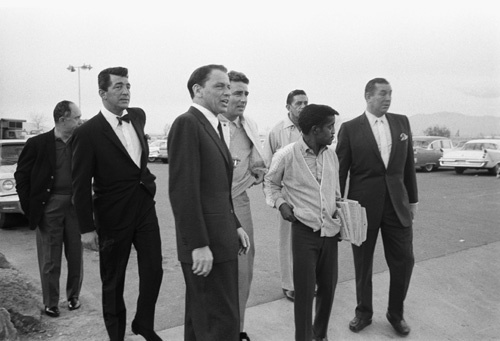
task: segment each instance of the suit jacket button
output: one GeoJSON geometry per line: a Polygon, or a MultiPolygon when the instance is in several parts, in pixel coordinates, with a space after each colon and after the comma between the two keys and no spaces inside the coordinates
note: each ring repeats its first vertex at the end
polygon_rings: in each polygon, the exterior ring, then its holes
{"type": "Polygon", "coordinates": [[[47,192],[50,192],[51,191],[49,187],[47,190],[47,192]]]}
{"type": "Polygon", "coordinates": [[[231,208],[230,213],[234,214],[232,213],[234,213],[232,209],[231,208]]]}

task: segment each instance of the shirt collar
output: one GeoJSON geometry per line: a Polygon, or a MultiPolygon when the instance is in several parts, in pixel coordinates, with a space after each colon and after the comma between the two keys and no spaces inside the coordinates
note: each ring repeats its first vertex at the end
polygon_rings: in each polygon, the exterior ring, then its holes
{"type": "Polygon", "coordinates": [[[373,126],[375,124],[376,120],[380,118],[384,120],[383,121],[387,122],[387,118],[386,118],[385,114],[380,117],[378,117],[371,113],[367,110],[366,109],[365,114],[368,119],[371,126],[373,126]]]}
{"type": "Polygon", "coordinates": [[[241,116],[237,116],[235,120],[232,121],[225,117],[224,115],[220,114],[219,113],[218,118],[221,122],[233,123],[236,127],[241,128],[243,120],[241,120],[243,119],[239,117],[241,116]]]}
{"type": "Polygon", "coordinates": [[[297,128],[294,123],[290,120],[289,115],[288,117],[289,113],[284,121],[284,128],[297,128]]]}
{"type": "MultiPolygon", "coordinates": [[[[117,127],[119,125],[119,121],[115,118],[119,116],[113,113],[108,110],[103,106],[101,109],[101,112],[103,115],[113,128],[117,127]]],[[[128,110],[124,109],[121,116],[123,117],[124,115],[128,114],[128,110]]]]}
{"type": "Polygon", "coordinates": [[[204,107],[196,103],[192,103],[192,106],[200,111],[207,119],[217,132],[217,127],[219,123],[219,121],[216,115],[214,115],[211,111],[204,107]]]}
{"type": "MultiPolygon", "coordinates": [[[[302,137],[296,142],[298,143],[300,148],[303,152],[315,155],[314,151],[310,148],[304,140],[304,138],[302,137]]],[[[328,150],[328,146],[325,146],[321,148],[318,155],[322,154],[327,148],[328,150]]]]}

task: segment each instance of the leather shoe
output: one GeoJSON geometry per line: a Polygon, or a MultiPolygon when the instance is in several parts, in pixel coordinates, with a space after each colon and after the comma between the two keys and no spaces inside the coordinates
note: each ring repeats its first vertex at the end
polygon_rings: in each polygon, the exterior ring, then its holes
{"type": "Polygon", "coordinates": [[[51,317],[55,318],[60,316],[60,312],[57,306],[53,307],[48,307],[46,306],[44,311],[46,315],[50,316],[51,317]]]}
{"type": "Polygon", "coordinates": [[[240,340],[241,341],[251,341],[249,337],[246,332],[240,332],[239,336],[240,340]]]}
{"type": "Polygon", "coordinates": [[[81,304],[78,298],[74,297],[72,298],[70,298],[68,302],[68,306],[69,310],[75,310],[80,308],[81,306],[81,304]]]}
{"type": "Polygon", "coordinates": [[[411,329],[410,328],[404,319],[398,320],[393,317],[388,311],[386,315],[386,316],[388,320],[397,333],[403,336],[405,336],[409,334],[411,329]]]}
{"type": "Polygon", "coordinates": [[[134,321],[132,321],[131,328],[133,333],[137,335],[140,335],[144,337],[146,341],[162,341],[162,339],[156,334],[154,330],[150,329],[147,329],[139,325],[134,321]]]}
{"type": "Polygon", "coordinates": [[[349,322],[349,326],[350,330],[354,332],[358,332],[362,330],[366,327],[372,323],[372,319],[364,319],[356,316],[349,322]]]}
{"type": "Polygon", "coordinates": [[[283,292],[286,298],[291,301],[293,302],[295,297],[295,292],[291,290],[289,290],[283,289],[283,292]]]}

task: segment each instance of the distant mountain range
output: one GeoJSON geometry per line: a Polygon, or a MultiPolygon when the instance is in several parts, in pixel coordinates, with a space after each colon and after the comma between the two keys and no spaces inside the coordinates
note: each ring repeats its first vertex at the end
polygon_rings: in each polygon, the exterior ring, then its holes
{"type": "Polygon", "coordinates": [[[460,137],[491,137],[493,136],[500,137],[500,117],[488,116],[470,116],[458,113],[448,112],[438,112],[440,113],[428,114],[417,114],[409,117],[413,135],[424,135],[424,132],[427,128],[436,126],[445,127],[449,129],[452,137],[456,137],[458,132],[460,137]]]}

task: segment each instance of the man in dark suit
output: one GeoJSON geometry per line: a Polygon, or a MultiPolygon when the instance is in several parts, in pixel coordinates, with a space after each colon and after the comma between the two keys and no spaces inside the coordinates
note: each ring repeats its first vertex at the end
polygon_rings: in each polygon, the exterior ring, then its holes
{"type": "Polygon", "coordinates": [[[79,296],[83,278],[83,268],[82,247],[75,209],[71,201],[72,192],[71,173],[71,149],[70,140],[75,128],[81,124],[81,111],[73,102],[63,101],[56,105],[53,115],[55,123],[55,128],[48,132],[31,138],[27,141],[20,156],[15,174],[16,186],[22,208],[29,221],[30,229],[36,229],[37,251],[45,313],[51,317],[59,317],[59,285],[63,245],[65,254],[68,264],[68,273],[66,291],[69,309],[74,310],[80,307],[79,296]]]}
{"type": "Polygon", "coordinates": [[[414,263],[412,225],[417,209],[418,198],[410,124],[406,116],[387,113],[391,102],[392,90],[390,85],[384,78],[377,78],[368,82],[365,89],[367,108],[364,114],[341,125],[338,137],[337,152],[340,163],[339,175],[342,194],[347,190],[347,197],[357,201],[366,208],[368,223],[367,239],[360,247],[352,245],[355,265],[357,302],[355,317],[349,324],[350,329],[356,333],[372,323],[373,310],[372,301],[372,278],[373,256],[379,230],[381,231],[385,254],[390,273],[390,282],[387,318],[396,331],[402,335],[406,335],[411,331],[403,317],[403,305],[409,285],[414,263]]]}
{"type": "Polygon", "coordinates": [[[195,70],[188,81],[188,89],[193,102],[188,111],[177,118],[172,125],[168,138],[169,170],[169,193],[176,226],[177,249],[186,284],[185,340],[212,341],[239,341],[238,271],[238,253],[248,251],[250,244],[248,236],[242,228],[234,212],[231,194],[233,167],[232,157],[223,139],[222,128],[217,118],[217,114],[227,112],[230,93],[230,84],[226,68],[221,65],[206,65],[195,70]]]}
{"type": "Polygon", "coordinates": [[[136,313],[132,325],[132,331],[143,336],[148,340],[161,340],[154,331],[154,321],[155,307],[163,275],[160,232],[155,207],[154,197],[156,190],[155,177],[147,167],[148,147],[144,132],[146,116],[141,108],[129,108],[130,94],[130,87],[127,68],[117,67],[103,70],[98,76],[99,92],[103,105],[101,112],[92,118],[75,131],[73,142],[73,178],[74,198],[84,247],[99,249],[104,322],[111,340],[123,340],[126,326],[126,309],[123,296],[126,269],[132,244],[137,252],[140,282],[136,313]]]}

